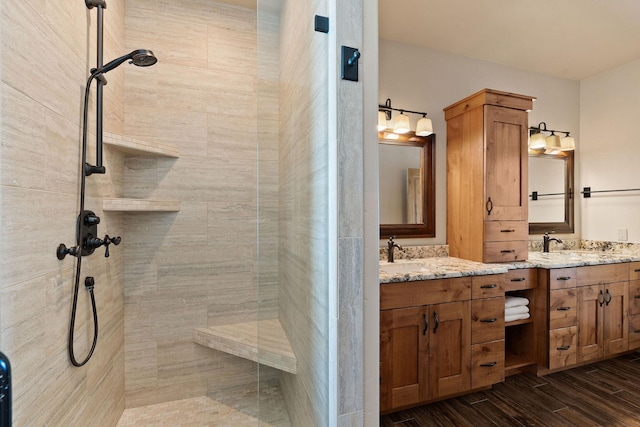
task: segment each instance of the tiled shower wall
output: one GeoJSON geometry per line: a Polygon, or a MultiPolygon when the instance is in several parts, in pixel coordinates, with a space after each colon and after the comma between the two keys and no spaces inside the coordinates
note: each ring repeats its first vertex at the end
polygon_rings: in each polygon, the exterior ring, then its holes
{"type": "MultiPolygon", "coordinates": [[[[54,254],[58,244],[74,245],[78,202],[81,106],[88,70],[95,65],[95,9],[89,12],[82,1],[4,0],[0,2],[1,54],[1,140],[0,315],[0,350],[9,356],[13,370],[13,421],[16,426],[62,425],[76,426],[93,424],[103,426],[115,425],[124,407],[123,247],[112,247],[110,258],[104,258],[102,249],[84,259],[82,277],[94,276],[101,335],[93,357],[85,367],[73,368],[66,354],[75,260],[70,256],[60,262],[54,254]]],[[[122,196],[122,155],[107,150],[105,154],[107,174],[88,177],[86,208],[93,210],[102,218],[98,232],[126,237],[121,216],[102,212],[102,197],[122,196]]],[[[109,73],[104,99],[105,131],[121,133],[123,129],[123,66],[109,73]]],[[[105,12],[105,62],[124,53],[124,5],[113,0],[105,12]]],[[[82,360],[86,354],[92,337],[91,307],[87,293],[81,283],[76,326],[76,357],[82,360]]],[[[90,129],[94,129],[95,112],[92,108],[90,129]]],[[[94,162],[94,151],[90,150],[89,161],[94,162]]],[[[90,144],[95,144],[95,138],[90,136],[90,144]]]]}
{"type": "MultiPolygon", "coordinates": [[[[234,406],[242,396],[252,396],[257,386],[256,364],[192,343],[193,328],[253,320],[259,317],[277,317],[277,219],[278,171],[277,131],[277,89],[271,80],[274,72],[256,65],[257,33],[256,10],[209,1],[177,0],[139,0],[126,2],[126,40],[128,49],[145,48],[153,50],[160,61],[151,69],[126,68],[124,133],[141,139],[173,144],[179,148],[180,159],[129,157],[125,163],[125,197],[181,201],[181,211],[176,213],[140,213],[124,215],[127,238],[125,249],[125,333],[126,407],[133,407],[170,400],[206,395],[234,406]],[[257,84],[266,100],[260,103],[260,139],[257,127],[257,84]]],[[[278,54],[277,25],[268,25],[260,30],[274,31],[269,38],[261,38],[262,48],[278,54]]],[[[263,369],[271,374],[261,380],[275,379],[274,371],[263,369]]]]}

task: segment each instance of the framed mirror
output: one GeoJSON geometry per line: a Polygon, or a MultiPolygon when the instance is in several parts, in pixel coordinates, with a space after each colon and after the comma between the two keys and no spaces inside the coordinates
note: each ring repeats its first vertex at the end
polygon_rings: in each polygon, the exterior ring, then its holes
{"type": "Polygon", "coordinates": [[[379,201],[380,225],[380,238],[385,239],[391,236],[410,238],[435,237],[435,134],[424,137],[417,136],[412,132],[401,135],[383,131],[379,133],[379,161],[380,197],[379,201]]]}
{"type": "Polygon", "coordinates": [[[554,155],[529,153],[529,234],[542,234],[546,232],[565,233],[574,233],[574,151],[565,151],[554,155]]]}

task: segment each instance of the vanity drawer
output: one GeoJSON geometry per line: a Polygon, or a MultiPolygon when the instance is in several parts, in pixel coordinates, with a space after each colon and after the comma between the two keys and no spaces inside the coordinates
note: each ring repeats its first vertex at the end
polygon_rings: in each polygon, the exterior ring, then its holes
{"type": "Polygon", "coordinates": [[[491,297],[504,296],[505,288],[505,274],[493,274],[495,275],[472,276],[472,299],[489,298],[491,297]]]}
{"type": "Polygon", "coordinates": [[[636,315],[629,318],[629,329],[628,338],[629,344],[628,349],[631,350],[640,349],[640,315],[636,315]]]}
{"type": "Polygon", "coordinates": [[[499,297],[472,301],[471,318],[472,344],[476,344],[491,341],[504,339],[505,333],[504,327],[505,327],[504,321],[505,299],[504,297],[499,297]]]}
{"type": "Polygon", "coordinates": [[[629,316],[636,315],[640,315],[640,280],[633,280],[629,282],[629,316]]]}
{"type": "Polygon", "coordinates": [[[554,290],[549,292],[549,329],[566,328],[564,327],[576,326],[577,322],[577,290],[575,289],[554,290]]]}
{"type": "Polygon", "coordinates": [[[640,262],[631,262],[629,265],[629,279],[632,280],[640,280],[640,262]]]}
{"type": "Polygon", "coordinates": [[[580,267],[576,269],[577,281],[577,286],[585,286],[595,284],[599,284],[610,283],[629,280],[629,265],[626,263],[619,263],[617,264],[597,265],[580,267]]]}
{"type": "Polygon", "coordinates": [[[528,221],[487,221],[485,224],[485,241],[489,242],[508,241],[521,241],[528,240],[529,230],[528,221]]]}
{"type": "Polygon", "coordinates": [[[485,263],[498,262],[504,262],[523,261],[527,259],[528,255],[528,243],[525,239],[524,241],[515,241],[493,242],[485,242],[484,246],[485,254],[485,263]]]}
{"type": "Polygon", "coordinates": [[[438,279],[384,284],[380,285],[380,310],[435,304],[458,301],[471,300],[471,277],[459,277],[461,278],[438,279]]]}
{"type": "Polygon", "coordinates": [[[529,289],[533,289],[537,287],[537,269],[514,269],[508,271],[506,275],[506,283],[505,290],[508,291],[520,290],[529,289]]]}
{"type": "Polygon", "coordinates": [[[471,387],[473,389],[492,385],[504,381],[505,361],[505,340],[500,340],[487,343],[474,345],[472,346],[471,387]]]}
{"type": "Polygon", "coordinates": [[[554,329],[549,331],[549,369],[555,369],[573,365],[577,362],[577,329],[576,325],[571,327],[567,328],[554,329]]]}
{"type": "Polygon", "coordinates": [[[557,269],[550,269],[548,275],[549,273],[549,285],[550,289],[559,289],[572,288],[576,287],[577,280],[576,279],[576,268],[559,268],[557,269]]]}

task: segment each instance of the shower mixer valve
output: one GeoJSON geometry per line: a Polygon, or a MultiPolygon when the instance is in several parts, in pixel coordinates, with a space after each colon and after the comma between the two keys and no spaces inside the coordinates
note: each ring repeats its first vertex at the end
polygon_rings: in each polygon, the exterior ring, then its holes
{"type": "Polygon", "coordinates": [[[91,255],[98,247],[105,246],[105,257],[109,257],[109,245],[113,244],[118,246],[121,242],[121,237],[111,237],[105,234],[103,239],[97,238],[97,227],[100,222],[100,218],[92,211],[86,210],[78,217],[78,226],[80,234],[79,245],[67,248],[62,242],[58,247],[56,253],[58,259],[61,260],[65,258],[67,254],[78,257],[79,255],[84,256],[91,255]]]}

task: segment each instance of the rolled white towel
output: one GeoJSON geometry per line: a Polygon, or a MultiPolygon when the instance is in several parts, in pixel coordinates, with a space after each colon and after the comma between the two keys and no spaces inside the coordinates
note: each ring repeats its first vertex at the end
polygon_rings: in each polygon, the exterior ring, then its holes
{"type": "Polygon", "coordinates": [[[528,306],[524,305],[525,306],[520,306],[510,307],[505,309],[505,316],[529,313],[530,311],[528,306]]]}
{"type": "Polygon", "coordinates": [[[528,319],[530,317],[530,313],[521,313],[523,314],[519,314],[508,316],[505,315],[505,323],[510,322],[518,320],[528,319]]]}
{"type": "Polygon", "coordinates": [[[528,299],[524,297],[510,296],[506,296],[505,299],[505,308],[513,307],[518,306],[524,306],[529,304],[529,300],[528,299]]]}

